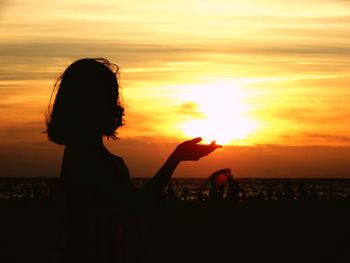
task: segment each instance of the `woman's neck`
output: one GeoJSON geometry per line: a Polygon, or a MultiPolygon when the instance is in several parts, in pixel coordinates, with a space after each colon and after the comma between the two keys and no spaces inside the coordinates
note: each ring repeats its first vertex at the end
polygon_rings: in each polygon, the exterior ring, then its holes
{"type": "Polygon", "coordinates": [[[102,136],[83,136],[76,140],[75,140],[67,145],[68,146],[89,147],[100,148],[104,148],[103,140],[102,136]]]}

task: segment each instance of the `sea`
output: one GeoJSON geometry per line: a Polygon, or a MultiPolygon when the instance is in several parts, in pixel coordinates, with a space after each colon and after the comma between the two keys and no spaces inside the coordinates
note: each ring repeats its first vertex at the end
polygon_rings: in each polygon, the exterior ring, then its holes
{"type": "MultiPolygon", "coordinates": [[[[247,200],[278,200],[287,198],[294,199],[308,198],[321,199],[350,199],[350,179],[303,179],[305,178],[291,179],[241,178],[236,179],[238,189],[237,198],[242,201],[247,200]]],[[[59,178],[0,178],[0,200],[15,199],[25,199],[48,198],[56,193],[59,183],[59,178]]],[[[172,189],[173,194],[178,200],[194,201],[199,199],[206,200],[209,195],[209,190],[206,182],[207,178],[173,178],[165,190],[165,195],[172,189]]],[[[143,187],[151,179],[147,178],[133,178],[133,183],[138,187],[143,187]]],[[[223,196],[227,196],[227,188],[223,196]]]]}

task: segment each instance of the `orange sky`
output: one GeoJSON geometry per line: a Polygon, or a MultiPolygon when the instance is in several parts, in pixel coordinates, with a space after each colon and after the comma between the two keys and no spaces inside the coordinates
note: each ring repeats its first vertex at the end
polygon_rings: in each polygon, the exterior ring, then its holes
{"type": "Polygon", "coordinates": [[[350,126],[350,47],[350,4],[346,1],[243,1],[175,1],[110,1],[15,1],[0,1],[0,58],[0,176],[24,176],[28,175],[57,176],[62,149],[48,142],[41,132],[44,128],[44,114],[55,78],[73,61],[82,57],[105,57],[120,65],[127,124],[119,133],[122,140],[107,143],[111,150],[124,156],[133,176],[151,176],[176,143],[193,136],[199,136],[225,143],[225,148],[197,164],[183,164],[177,172],[177,176],[205,176],[215,168],[230,167],[241,176],[287,177],[300,176],[349,177],[350,137],[348,133],[350,126]],[[148,147],[155,149],[152,158],[143,150],[148,147]]]}

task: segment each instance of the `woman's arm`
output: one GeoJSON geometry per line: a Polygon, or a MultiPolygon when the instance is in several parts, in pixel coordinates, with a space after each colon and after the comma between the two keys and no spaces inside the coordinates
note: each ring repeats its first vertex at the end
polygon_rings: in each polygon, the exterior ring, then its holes
{"type": "Polygon", "coordinates": [[[161,191],[167,186],[170,179],[176,168],[180,162],[185,161],[197,161],[201,158],[208,155],[215,150],[222,147],[221,145],[217,145],[214,140],[210,145],[197,144],[203,139],[201,139],[200,137],[184,142],[177,146],[173,153],[171,154],[163,165],[155,175],[146,186],[146,188],[150,188],[156,191],[161,191]]]}

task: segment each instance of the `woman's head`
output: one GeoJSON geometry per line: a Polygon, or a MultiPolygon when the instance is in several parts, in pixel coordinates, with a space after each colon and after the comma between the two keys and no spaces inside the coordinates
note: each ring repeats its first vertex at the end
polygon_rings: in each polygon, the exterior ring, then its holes
{"type": "Polygon", "coordinates": [[[122,125],[122,118],[124,109],[120,106],[118,76],[118,66],[105,59],[95,59],[85,58],[77,61],[71,64],[58,79],[55,85],[56,95],[53,105],[49,107],[49,111],[47,117],[47,132],[49,140],[59,144],[67,145],[86,138],[90,138],[94,136],[104,136],[116,138],[116,129],[122,125]]]}

